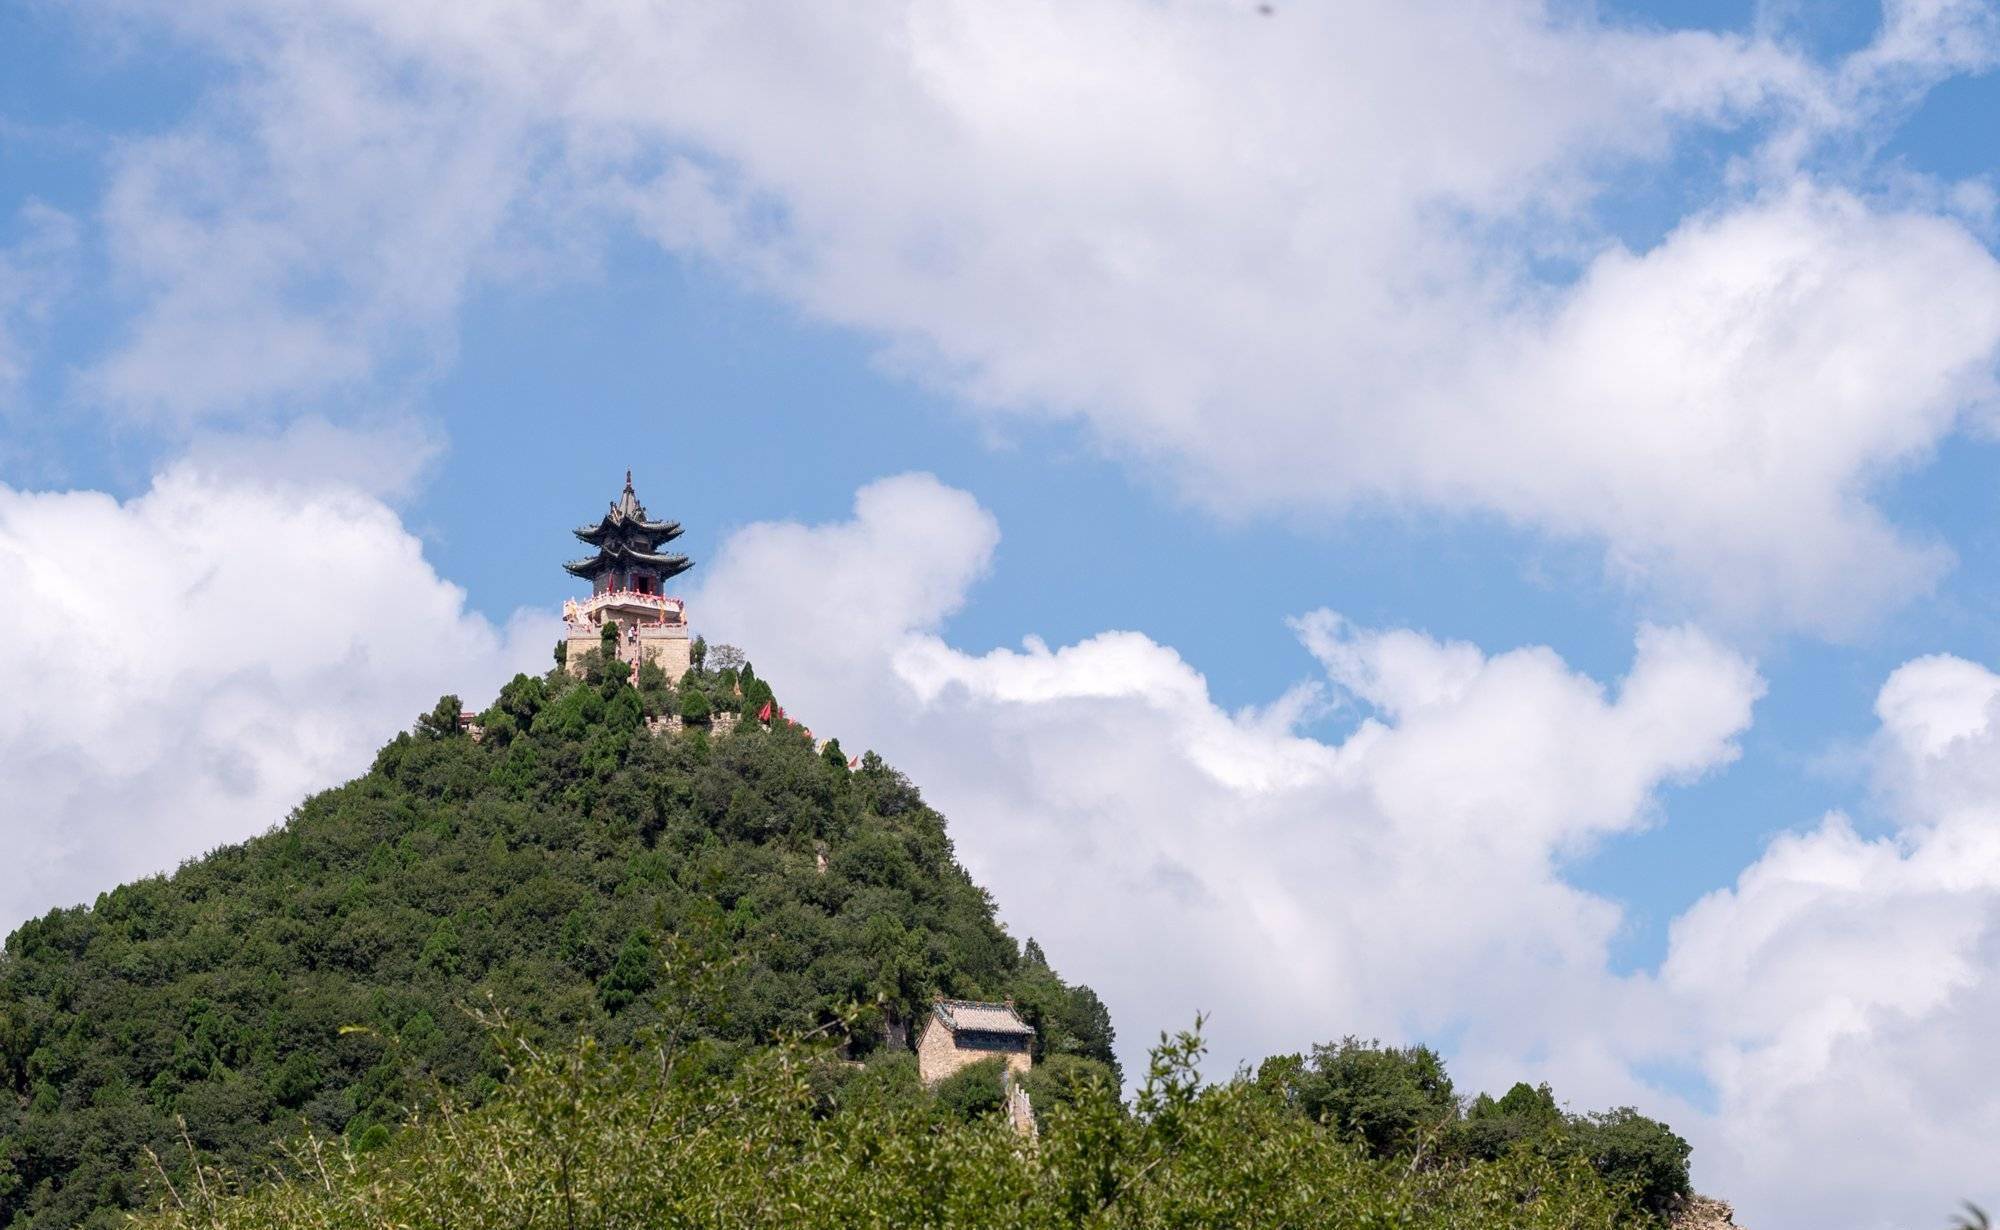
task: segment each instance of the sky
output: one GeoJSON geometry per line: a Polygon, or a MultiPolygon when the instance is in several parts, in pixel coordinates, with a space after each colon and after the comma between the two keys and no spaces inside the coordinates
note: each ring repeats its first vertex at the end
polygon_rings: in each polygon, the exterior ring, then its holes
{"type": "Polygon", "coordinates": [[[0,8],[0,597],[0,926],[72,903],[277,824],[304,794],[365,769],[373,749],[448,690],[478,702],[514,671],[548,666],[573,540],[631,469],[650,510],[685,523],[691,619],[712,640],[740,644],[814,729],[878,751],[920,783],[1010,928],[1107,999],[1127,1059],[1206,1012],[1211,1073],[1348,1034],[1440,1046],[1466,1091],[1547,1079],[1576,1109],[1635,1104],[1695,1143],[1695,1178],[1757,1228],[1940,1225],[1962,1198],[2000,1205],[1989,1023],[2000,1010],[2000,177],[2000,9],[1972,0],[1599,3],[1162,0],[820,5],[244,0],[27,2],[0,8]]]}

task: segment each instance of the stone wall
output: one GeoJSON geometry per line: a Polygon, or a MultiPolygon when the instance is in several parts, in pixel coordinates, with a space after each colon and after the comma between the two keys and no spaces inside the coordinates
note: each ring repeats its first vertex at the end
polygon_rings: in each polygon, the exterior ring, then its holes
{"type": "Polygon", "coordinates": [[[646,661],[654,662],[663,670],[669,681],[677,683],[691,667],[691,644],[686,627],[677,628],[679,636],[651,635],[643,628],[638,646],[646,661]]]}
{"type": "Polygon", "coordinates": [[[917,1050],[920,1078],[927,1085],[933,1085],[965,1067],[998,1056],[1005,1056],[1007,1069],[1017,1075],[1026,1075],[1032,1068],[1031,1046],[1017,1052],[1007,1052],[959,1048],[951,1031],[933,1014],[929,1014],[917,1050]]]}
{"type": "Polygon", "coordinates": [[[1014,1073],[1010,1070],[1005,1079],[1006,1106],[1009,1119],[1018,1134],[1029,1137],[1038,1137],[1038,1125],[1034,1115],[1030,1097],[1026,1089],[1014,1078],[1014,1073]]]}
{"type": "Polygon", "coordinates": [[[564,665],[566,672],[574,676],[580,677],[584,674],[583,659],[586,654],[599,648],[600,642],[594,628],[586,635],[579,633],[573,627],[566,639],[566,652],[564,665]]]}
{"type": "MultiPolygon", "coordinates": [[[[678,682],[691,666],[691,642],[686,625],[666,627],[641,625],[639,639],[635,642],[620,636],[619,655],[623,661],[650,661],[658,665],[672,682],[678,682]]],[[[587,653],[599,649],[601,644],[599,628],[595,625],[569,625],[566,637],[565,669],[572,675],[581,676],[583,672],[582,660],[587,653]]]]}

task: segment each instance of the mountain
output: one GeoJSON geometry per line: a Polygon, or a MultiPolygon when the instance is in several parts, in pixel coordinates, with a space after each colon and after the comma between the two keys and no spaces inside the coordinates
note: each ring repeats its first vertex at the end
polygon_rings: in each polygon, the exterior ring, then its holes
{"type": "Polygon", "coordinates": [[[770,687],[748,666],[695,670],[674,686],[650,663],[634,676],[589,654],[585,676],[518,677],[470,724],[450,696],[382,749],[366,775],[310,798],[271,832],[21,926],[0,962],[0,1179],[0,1226],[111,1226],[151,1196],[155,1156],[165,1177],[185,1176],[189,1146],[234,1173],[255,1173],[290,1141],[316,1133],[365,1152],[388,1144],[411,1110],[442,1098],[473,1107],[494,1097],[509,1067],[482,1014],[502,1013],[521,1038],[564,1047],[585,1034],[618,1047],[658,1025],[661,978],[694,947],[721,980],[697,1029],[722,1054],[744,1054],[790,1031],[834,1030],[843,1061],[899,1048],[933,996],[1013,1000],[1038,1033],[1037,1049],[1087,1067],[1114,1064],[1110,1017],[1089,988],[1064,984],[1030,942],[1026,951],[997,924],[992,901],[956,861],[943,821],[905,778],[871,754],[855,762],[780,717],[770,687]],[[767,701],[776,720],[753,719],[767,701]]]}

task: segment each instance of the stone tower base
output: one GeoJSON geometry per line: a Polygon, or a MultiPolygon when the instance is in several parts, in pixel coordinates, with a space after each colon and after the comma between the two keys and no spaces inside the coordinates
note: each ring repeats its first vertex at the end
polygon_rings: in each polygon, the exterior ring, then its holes
{"type": "MultiPolygon", "coordinates": [[[[641,624],[622,628],[618,643],[618,657],[625,662],[651,662],[660,667],[670,681],[677,683],[691,667],[691,642],[686,624],[659,625],[641,624]]],[[[599,626],[592,624],[569,624],[567,630],[565,668],[571,674],[581,676],[584,672],[583,662],[585,655],[598,650],[601,645],[599,626]]]]}

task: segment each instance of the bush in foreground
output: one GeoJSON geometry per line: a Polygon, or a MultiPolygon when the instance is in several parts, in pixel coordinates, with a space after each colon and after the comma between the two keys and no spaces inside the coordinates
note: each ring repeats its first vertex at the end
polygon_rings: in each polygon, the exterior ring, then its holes
{"type": "Polygon", "coordinates": [[[833,1053],[801,1042],[726,1055],[663,1024],[631,1048],[605,1048],[590,1040],[544,1055],[502,1031],[513,1074],[497,1099],[471,1112],[441,1106],[378,1151],[360,1155],[333,1138],[310,1136],[291,1150],[286,1178],[244,1191],[207,1166],[163,1193],[166,1208],[139,1223],[154,1230],[314,1230],[374,1226],[563,1227],[750,1226],[815,1230],[838,1226],[955,1227],[1406,1227],[1412,1230],[1581,1230],[1636,1225],[1635,1215],[1585,1163],[1516,1153],[1496,1161],[1421,1168],[1380,1158],[1241,1080],[1204,1087],[1194,1075],[1201,1044],[1192,1034],[1161,1042],[1134,1107],[1125,1107],[1108,1084],[1085,1080],[1046,1112],[1038,1139],[1018,1137],[998,1112],[959,1119],[906,1097],[859,1097],[833,1109],[814,1090],[833,1053]]]}

